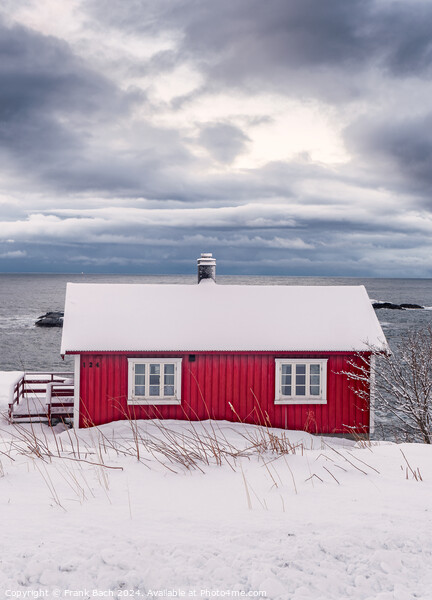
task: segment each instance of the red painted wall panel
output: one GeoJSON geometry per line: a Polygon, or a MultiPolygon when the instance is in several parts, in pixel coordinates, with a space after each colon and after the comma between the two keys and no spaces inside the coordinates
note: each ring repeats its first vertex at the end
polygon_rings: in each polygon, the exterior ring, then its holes
{"type": "Polygon", "coordinates": [[[97,425],[126,418],[165,418],[197,420],[212,418],[258,424],[263,424],[269,421],[272,426],[291,429],[305,429],[313,433],[369,432],[369,408],[353,391],[354,384],[340,372],[350,370],[349,362],[355,360],[355,355],[342,353],[263,353],[195,353],[195,361],[190,362],[189,354],[169,353],[132,353],[82,354],[80,358],[80,426],[97,425]],[[128,357],[182,357],[182,406],[127,406],[128,375],[128,357]],[[328,358],[327,369],[327,405],[275,405],[275,358],[328,358]]]}

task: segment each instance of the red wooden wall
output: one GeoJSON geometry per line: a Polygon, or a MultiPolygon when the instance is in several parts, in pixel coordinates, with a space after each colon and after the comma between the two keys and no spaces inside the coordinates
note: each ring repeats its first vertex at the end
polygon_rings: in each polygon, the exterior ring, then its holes
{"type": "Polygon", "coordinates": [[[350,369],[348,362],[356,359],[354,355],[345,353],[215,353],[195,353],[195,362],[189,362],[189,354],[173,353],[128,353],[80,354],[80,427],[101,424],[126,418],[156,418],[200,420],[209,418],[258,424],[264,424],[267,416],[271,426],[290,429],[307,430],[313,433],[339,433],[351,431],[369,432],[369,407],[359,399],[352,389],[355,384],[340,373],[350,369]],[[128,374],[128,357],[182,357],[182,406],[127,406],[128,374]],[[275,405],[275,358],[328,358],[327,369],[327,405],[275,405]]]}

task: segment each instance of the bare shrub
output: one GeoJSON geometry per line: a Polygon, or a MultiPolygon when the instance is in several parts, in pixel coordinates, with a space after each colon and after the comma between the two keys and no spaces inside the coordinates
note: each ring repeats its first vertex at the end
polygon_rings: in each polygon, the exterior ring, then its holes
{"type": "MultiPolygon", "coordinates": [[[[401,341],[392,354],[378,351],[374,348],[370,348],[371,356],[358,355],[357,360],[350,363],[354,371],[344,373],[350,380],[366,384],[370,382],[374,384],[375,401],[378,412],[382,415],[391,415],[394,426],[394,438],[415,441],[422,441],[428,444],[432,444],[432,329],[429,325],[426,329],[412,331],[401,341]]],[[[368,386],[360,385],[354,387],[355,393],[364,400],[368,400],[369,393],[368,386]]]]}

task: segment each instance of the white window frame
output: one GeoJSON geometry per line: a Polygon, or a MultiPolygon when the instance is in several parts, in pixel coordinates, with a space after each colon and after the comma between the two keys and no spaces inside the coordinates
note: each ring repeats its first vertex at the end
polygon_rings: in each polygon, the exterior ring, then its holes
{"type": "MultiPolygon", "coordinates": [[[[128,404],[133,405],[181,405],[181,382],[182,358],[164,358],[154,357],[152,358],[128,358],[128,404]],[[147,365],[154,364],[158,364],[162,365],[167,363],[175,365],[174,374],[174,396],[135,396],[135,367],[138,363],[147,365]]],[[[148,367],[147,366],[145,382],[147,391],[149,384],[148,367]]],[[[163,381],[160,385],[163,386],[163,381]]]]}
{"type": "Polygon", "coordinates": [[[327,404],[327,365],[328,359],[300,359],[283,358],[281,359],[275,359],[275,404],[327,404]],[[282,365],[291,365],[294,372],[296,364],[306,364],[306,395],[295,395],[295,382],[293,378],[292,382],[292,390],[293,394],[290,396],[282,395],[282,365]],[[311,364],[319,364],[321,369],[320,374],[320,396],[307,394],[310,383],[309,371],[311,364]]]}

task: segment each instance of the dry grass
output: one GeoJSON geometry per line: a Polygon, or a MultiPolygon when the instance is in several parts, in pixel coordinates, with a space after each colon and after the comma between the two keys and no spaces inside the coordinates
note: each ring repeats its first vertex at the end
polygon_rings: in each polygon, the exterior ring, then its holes
{"type": "MultiPolygon", "coordinates": [[[[210,420],[206,422],[185,421],[181,425],[161,419],[136,420],[126,416],[116,433],[107,426],[92,426],[84,431],[64,428],[59,436],[59,427],[48,428],[39,424],[11,424],[5,429],[0,429],[0,451],[2,458],[0,465],[0,477],[4,475],[4,463],[13,462],[19,455],[28,457],[46,485],[53,503],[61,508],[65,507],[55,483],[70,493],[69,499],[82,503],[94,497],[98,487],[111,503],[111,473],[124,470],[117,459],[131,459],[149,469],[163,469],[176,474],[194,471],[205,473],[209,468],[227,465],[235,472],[241,472],[248,508],[252,509],[255,500],[262,509],[268,510],[265,498],[259,498],[247,479],[244,461],[255,459],[265,471],[269,486],[268,491],[280,494],[283,512],[285,510],[284,493],[290,488],[297,495],[302,485],[343,484],[345,472],[359,471],[364,477],[373,472],[379,474],[377,469],[347,450],[339,451],[322,438],[320,455],[310,455],[304,442],[292,442],[288,432],[271,428],[270,423],[259,426],[242,424],[239,428],[210,420]],[[308,474],[294,467],[293,456],[306,458],[308,474]],[[316,462],[310,464],[310,457],[316,462]]],[[[420,470],[411,468],[404,454],[407,477],[422,481],[420,470]]],[[[132,507],[129,495],[129,512],[132,519],[132,507]]],[[[367,448],[372,452],[371,446],[367,443],[367,448]]]]}

